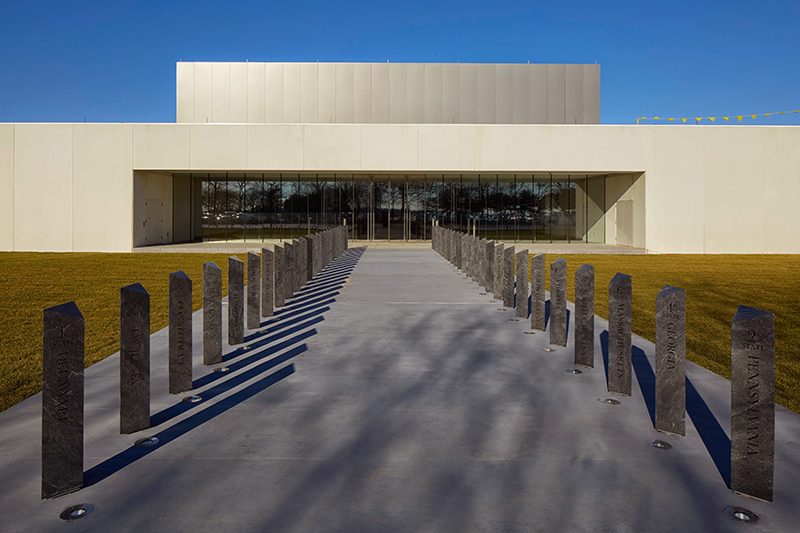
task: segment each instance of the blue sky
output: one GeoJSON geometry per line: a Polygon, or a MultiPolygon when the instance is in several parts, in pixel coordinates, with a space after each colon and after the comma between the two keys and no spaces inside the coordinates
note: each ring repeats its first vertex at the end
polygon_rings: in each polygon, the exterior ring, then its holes
{"type": "MultiPolygon", "coordinates": [[[[636,117],[719,117],[800,109],[800,8],[798,0],[630,2],[573,1],[551,2],[269,2],[168,2],[119,0],[112,2],[5,2],[0,27],[0,122],[175,122],[175,62],[180,61],[347,61],[537,63],[600,63],[602,67],[602,123],[635,123],[636,117]]],[[[800,113],[743,120],[743,124],[800,124],[800,113]]]]}

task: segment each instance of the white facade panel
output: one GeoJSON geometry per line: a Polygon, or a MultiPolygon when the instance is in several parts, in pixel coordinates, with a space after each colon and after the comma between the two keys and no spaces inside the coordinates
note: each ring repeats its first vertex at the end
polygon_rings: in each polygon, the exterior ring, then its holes
{"type": "Polygon", "coordinates": [[[388,119],[390,123],[407,123],[407,65],[399,63],[388,64],[388,100],[389,104],[388,119]]]}
{"type": "Polygon", "coordinates": [[[475,135],[476,127],[459,125],[420,125],[419,130],[419,162],[420,170],[431,171],[472,171],[475,167],[475,135]]]}
{"type": "Polygon", "coordinates": [[[354,65],[351,63],[338,63],[336,66],[336,111],[337,123],[353,123],[354,119],[354,100],[353,96],[354,92],[354,65]]]}
{"type": "Polygon", "coordinates": [[[245,170],[247,166],[247,127],[236,125],[192,125],[191,138],[191,146],[192,152],[191,169],[205,171],[230,171],[245,170]]]}
{"type": "Polygon", "coordinates": [[[405,172],[417,170],[419,163],[418,158],[419,128],[415,125],[404,125],[399,127],[395,125],[363,125],[362,130],[362,160],[361,169],[368,172],[393,171],[405,172]]]}
{"type": "Polygon", "coordinates": [[[318,69],[318,118],[320,123],[336,123],[336,65],[332,63],[320,63],[318,69]]]}
{"type": "Polygon", "coordinates": [[[265,111],[266,122],[271,123],[279,123],[283,122],[283,64],[275,63],[265,63],[265,111]]]}
{"type": "Polygon", "coordinates": [[[443,64],[435,63],[430,64],[426,63],[424,66],[424,122],[428,124],[437,124],[442,123],[443,117],[442,86],[443,77],[443,64]]]}
{"type": "Polygon", "coordinates": [[[532,124],[548,124],[548,66],[543,64],[532,64],[529,71],[530,75],[530,80],[529,84],[530,90],[530,105],[529,109],[530,115],[530,120],[532,124]]]}
{"type": "Polygon", "coordinates": [[[74,124],[17,124],[15,130],[14,151],[14,248],[18,251],[73,251],[73,136],[74,124]]]}
{"type": "Polygon", "coordinates": [[[495,124],[495,77],[494,73],[495,65],[489,64],[477,64],[477,123],[482,124],[495,124]]]}
{"type": "Polygon", "coordinates": [[[265,63],[248,63],[247,118],[247,123],[262,123],[266,122],[265,105],[266,68],[265,63]]]}
{"type": "Polygon", "coordinates": [[[366,124],[370,123],[371,109],[371,67],[369,63],[355,63],[353,73],[353,92],[354,96],[353,113],[353,119],[355,123],[366,124]]]}
{"type": "Polygon", "coordinates": [[[176,122],[181,123],[189,123],[194,122],[194,73],[195,63],[177,63],[177,74],[176,85],[177,89],[176,106],[176,122]]]}
{"type": "Polygon", "coordinates": [[[300,122],[305,123],[315,123],[319,122],[318,117],[318,72],[317,63],[302,63],[300,66],[300,104],[301,108],[300,113],[300,122]]]}
{"type": "Polygon", "coordinates": [[[512,65],[508,64],[499,64],[495,66],[495,124],[513,124],[513,72],[512,65]]]}
{"type": "Polygon", "coordinates": [[[583,111],[583,65],[569,64],[565,66],[565,86],[566,90],[565,97],[565,110],[566,124],[584,124],[583,111]]]}
{"type": "Polygon", "coordinates": [[[566,83],[566,78],[565,65],[561,64],[550,64],[548,67],[548,124],[565,124],[566,110],[565,111],[566,83]]]}
{"type": "Polygon", "coordinates": [[[287,63],[283,65],[283,123],[300,123],[300,64],[296,63],[287,63]]]}
{"type": "Polygon", "coordinates": [[[356,171],[361,169],[361,125],[308,125],[304,127],[305,143],[304,147],[305,159],[305,169],[315,171],[329,171],[333,169],[342,169],[348,171],[356,171]]]}
{"type": "Polygon", "coordinates": [[[212,63],[212,106],[210,122],[219,123],[230,123],[230,63],[212,63]]]}
{"type": "Polygon", "coordinates": [[[212,111],[212,103],[213,97],[212,93],[213,79],[213,63],[194,63],[194,117],[193,122],[198,123],[208,123],[213,122],[212,111]]]}
{"type": "Polygon", "coordinates": [[[247,129],[247,170],[254,171],[298,171],[304,169],[304,126],[298,125],[250,125],[247,129]]]}
{"type": "Polygon", "coordinates": [[[600,124],[601,120],[601,69],[600,65],[583,65],[583,102],[584,124],[600,124]]]}
{"type": "Polygon", "coordinates": [[[14,251],[14,136],[15,124],[0,124],[0,251],[14,251]]]}
{"type": "Polygon", "coordinates": [[[460,118],[460,64],[449,64],[442,64],[442,123],[449,124],[456,124],[461,123],[460,118]]]}
{"type": "Polygon", "coordinates": [[[477,64],[461,64],[459,71],[460,78],[459,83],[460,92],[459,114],[462,124],[474,124],[478,123],[477,116],[477,64]]]}
{"type": "Polygon", "coordinates": [[[248,88],[248,63],[231,63],[230,66],[230,121],[232,123],[247,123],[248,88]]]}
{"type": "Polygon", "coordinates": [[[191,168],[191,125],[149,124],[137,124],[133,126],[134,137],[133,142],[134,168],[142,170],[167,170],[185,168],[191,168]]]}
{"type": "Polygon", "coordinates": [[[406,102],[407,102],[405,123],[412,124],[419,124],[424,123],[424,104],[425,100],[424,75],[424,64],[420,63],[408,63],[406,71],[407,88],[406,95],[406,102]]]}
{"type": "Polygon", "coordinates": [[[524,64],[516,64],[512,66],[512,114],[512,122],[515,124],[530,124],[530,106],[531,102],[530,91],[530,65],[524,64]]]}
{"type": "Polygon", "coordinates": [[[372,81],[371,88],[371,108],[372,106],[371,119],[372,123],[385,123],[389,122],[389,64],[376,63],[371,65],[371,77],[372,81]]]}
{"type": "Polygon", "coordinates": [[[476,127],[475,169],[482,171],[529,171],[533,168],[532,163],[532,131],[530,126],[522,125],[511,127],[503,127],[499,125],[482,125],[476,127]]]}
{"type": "Polygon", "coordinates": [[[800,198],[800,127],[783,127],[781,128],[763,128],[762,139],[764,150],[763,189],[761,201],[764,207],[763,214],[763,253],[800,253],[800,210],[797,203],[800,198]]]}

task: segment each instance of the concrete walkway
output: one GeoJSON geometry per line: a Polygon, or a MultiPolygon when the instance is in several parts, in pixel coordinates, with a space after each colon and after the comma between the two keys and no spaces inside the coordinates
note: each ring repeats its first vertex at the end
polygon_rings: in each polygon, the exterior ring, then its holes
{"type": "Polygon", "coordinates": [[[445,531],[795,531],[800,517],[800,415],[776,408],[775,502],[766,504],[729,491],[729,382],[689,363],[687,437],[670,437],[652,429],[653,345],[635,336],[633,396],[614,406],[598,402],[606,393],[603,341],[606,322],[596,318],[595,368],[572,376],[572,329],[567,346],[548,353],[548,333],[527,334],[530,328],[431,250],[350,250],[337,260],[261,329],[248,332],[246,346],[226,349],[224,373],[201,366],[201,316],[194,313],[195,393],[204,399],[193,405],[166,393],[167,329],[152,334],[152,429],[133,435],[118,435],[118,355],[111,356],[86,370],[85,489],[53,500],[40,501],[40,396],[32,397],[0,414],[0,531],[343,531],[445,531]],[[724,516],[724,507],[742,506],[760,515],[760,523],[746,525],[724,516]],[[81,503],[93,504],[93,513],[70,524],[59,519],[62,509],[81,503]],[[134,448],[136,439],[157,435],[161,444],[152,448],[134,448]],[[647,445],[654,438],[673,445],[665,451],[647,445]]]}

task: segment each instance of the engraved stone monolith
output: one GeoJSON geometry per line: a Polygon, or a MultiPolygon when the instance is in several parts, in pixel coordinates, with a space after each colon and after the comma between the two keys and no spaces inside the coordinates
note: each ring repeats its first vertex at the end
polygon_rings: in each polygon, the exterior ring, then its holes
{"type": "Polygon", "coordinates": [[[182,270],[169,275],[169,393],[176,394],[192,390],[192,281],[182,270]]]}
{"type": "Polygon", "coordinates": [[[287,300],[291,299],[294,293],[294,268],[295,264],[294,257],[294,245],[286,241],[284,244],[284,268],[283,272],[284,276],[284,299],[287,300]]]}
{"type": "Polygon", "coordinates": [[[137,283],[120,289],[120,434],[127,434],[150,428],[150,296],[141,284],[137,283]]]}
{"type": "Polygon", "coordinates": [[[575,280],[574,332],[574,363],[577,365],[592,368],[594,367],[594,266],[584,264],[576,271],[575,280]]]}
{"type": "Polygon", "coordinates": [[[546,282],[546,271],[545,254],[541,253],[534,255],[531,259],[531,329],[545,331],[546,327],[546,292],[545,288],[546,282]]]}
{"type": "Polygon", "coordinates": [[[685,407],[686,403],[685,382],[685,290],[665,285],[656,297],[655,395],[655,428],[660,431],[681,436],[685,436],[685,407]]]}
{"type": "Polygon", "coordinates": [[[203,360],[205,365],[217,364],[222,362],[222,278],[221,270],[214,262],[208,262],[203,265],[203,360]]]}
{"type": "Polygon", "coordinates": [[[522,250],[516,254],[516,316],[520,318],[528,318],[528,295],[529,291],[528,270],[528,250],[522,250]]]}
{"type": "Polygon", "coordinates": [[[495,246],[493,258],[494,263],[493,268],[493,273],[494,277],[493,284],[493,289],[492,291],[494,299],[499,300],[503,300],[503,283],[504,275],[503,277],[504,267],[503,269],[504,261],[504,245],[500,243],[495,246]]]}
{"type": "Polygon", "coordinates": [[[323,269],[329,265],[331,258],[332,253],[331,250],[330,235],[328,231],[327,231],[322,234],[322,239],[323,269]]]}
{"type": "Polygon", "coordinates": [[[274,312],[274,252],[262,247],[261,298],[261,313],[262,317],[266,317],[273,316],[274,312]]]}
{"type": "Polygon", "coordinates": [[[514,308],[515,282],[515,247],[509,247],[504,249],[503,276],[503,305],[510,308],[514,308]]]}
{"type": "Polygon", "coordinates": [[[305,267],[306,281],[312,281],[314,275],[313,262],[313,253],[314,249],[313,242],[313,236],[309,236],[305,238],[306,242],[306,265],[305,267]]]}
{"type": "Polygon", "coordinates": [[[43,313],[42,405],[42,498],[51,498],[78,490],[83,487],[84,422],[84,318],[73,301],[46,309],[43,313]]]}
{"type": "Polygon", "coordinates": [[[490,241],[484,244],[484,275],[486,293],[493,294],[494,288],[494,255],[495,245],[494,241],[490,241]]]}
{"type": "Polygon", "coordinates": [[[608,358],[608,388],[609,392],[630,396],[631,392],[631,277],[618,272],[610,281],[609,285],[608,358]]]}
{"type": "Polygon", "coordinates": [[[301,237],[298,239],[293,239],[294,265],[294,284],[293,288],[295,293],[299,292],[304,284],[305,275],[303,274],[305,260],[304,256],[306,247],[301,237]]]}
{"type": "Polygon", "coordinates": [[[252,252],[247,252],[247,277],[248,281],[247,286],[247,329],[258,329],[260,325],[261,274],[261,259],[259,255],[252,252]]]}
{"type": "Polygon", "coordinates": [[[228,345],[242,344],[244,341],[244,263],[238,257],[230,256],[228,265],[228,345]]]}
{"type": "Polygon", "coordinates": [[[455,247],[455,266],[461,270],[462,264],[462,237],[461,239],[462,234],[459,232],[457,232],[454,237],[455,247]]]}
{"type": "Polygon", "coordinates": [[[283,307],[285,304],[285,247],[278,245],[273,248],[274,254],[274,275],[275,279],[274,284],[274,303],[275,307],[283,307]]]}
{"type": "Polygon", "coordinates": [[[739,306],[732,323],[731,396],[731,489],[736,492],[767,501],[773,500],[775,422],[774,417],[775,385],[775,359],[774,314],[747,306],[739,306]]]}
{"type": "Polygon", "coordinates": [[[567,340],[567,314],[566,297],[567,267],[565,258],[559,258],[551,263],[550,272],[550,308],[549,341],[551,345],[566,346],[567,340]]]}

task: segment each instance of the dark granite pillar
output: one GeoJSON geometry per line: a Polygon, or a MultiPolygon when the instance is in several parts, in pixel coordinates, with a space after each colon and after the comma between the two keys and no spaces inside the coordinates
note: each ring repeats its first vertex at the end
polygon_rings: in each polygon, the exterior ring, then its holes
{"type": "Polygon", "coordinates": [[[503,285],[504,245],[500,243],[495,246],[493,254],[493,277],[494,275],[492,291],[494,299],[499,300],[503,300],[503,285]]]}
{"type": "Polygon", "coordinates": [[[484,259],[485,257],[484,272],[485,286],[487,294],[493,294],[494,288],[494,255],[495,245],[494,241],[489,241],[484,246],[484,259]]]}
{"type": "Polygon", "coordinates": [[[522,250],[516,254],[516,316],[520,318],[528,318],[528,295],[529,291],[528,270],[528,250],[522,250]]]}
{"type": "Polygon", "coordinates": [[[531,329],[545,331],[546,327],[546,271],[545,254],[540,253],[534,255],[531,260],[531,329]]]}
{"type": "Polygon", "coordinates": [[[306,239],[306,264],[305,268],[306,276],[306,281],[312,281],[314,276],[313,261],[313,254],[314,250],[313,241],[313,236],[308,236],[306,239]]]}
{"type": "Polygon", "coordinates": [[[203,265],[203,358],[205,366],[222,363],[222,277],[221,270],[214,262],[208,262],[203,265]]]}
{"type": "Polygon", "coordinates": [[[120,434],[129,434],[150,427],[150,296],[140,283],[120,288],[120,434]]]}
{"type": "Polygon", "coordinates": [[[78,490],[83,487],[84,406],[84,320],[74,301],[46,309],[43,314],[42,404],[42,498],[51,498],[78,490]]]}
{"type": "Polygon", "coordinates": [[[330,232],[326,231],[322,233],[322,254],[323,258],[322,267],[323,269],[327,267],[330,261],[331,251],[330,246],[330,242],[329,233],[330,232]]]}
{"type": "Polygon", "coordinates": [[[192,390],[192,281],[182,270],[169,275],[169,394],[176,394],[192,390]]]}
{"type": "Polygon", "coordinates": [[[285,304],[285,266],[286,262],[285,257],[285,246],[277,245],[273,248],[274,256],[274,303],[275,307],[283,307],[285,304]]]}
{"type": "Polygon", "coordinates": [[[594,368],[594,266],[584,264],[575,273],[575,309],[573,322],[574,326],[574,363],[581,366],[594,368]]]}
{"type": "Polygon", "coordinates": [[[266,248],[262,248],[261,297],[261,313],[262,317],[266,317],[273,316],[274,312],[274,253],[266,248]]]}
{"type": "Polygon", "coordinates": [[[294,268],[295,264],[294,259],[294,247],[292,243],[286,242],[284,245],[284,268],[283,272],[284,276],[283,284],[284,288],[284,299],[287,300],[291,299],[294,293],[294,268]]]}
{"type": "Polygon", "coordinates": [[[567,346],[567,310],[566,301],[567,269],[566,260],[563,258],[559,258],[551,263],[550,272],[550,308],[549,341],[551,345],[567,346]]]}
{"type": "Polygon", "coordinates": [[[774,314],[746,306],[739,306],[732,323],[731,400],[731,488],[736,492],[767,501],[773,501],[774,455],[775,348],[774,343],[774,314]]]}
{"type": "Polygon", "coordinates": [[[294,294],[300,291],[302,284],[302,278],[305,276],[301,276],[301,265],[303,262],[303,253],[305,246],[301,243],[300,239],[293,239],[292,243],[293,249],[293,257],[294,259],[292,268],[293,272],[293,294],[294,294]]]}
{"type": "Polygon", "coordinates": [[[515,282],[515,267],[514,263],[515,257],[515,247],[509,247],[504,249],[503,278],[503,304],[505,307],[512,308],[514,307],[515,282]]]}
{"type": "Polygon", "coordinates": [[[686,402],[685,383],[685,290],[665,285],[656,297],[655,398],[655,428],[660,431],[681,436],[685,436],[685,406],[686,402]]]}
{"type": "Polygon", "coordinates": [[[609,285],[609,321],[608,350],[609,354],[608,363],[608,391],[630,397],[631,393],[631,277],[618,272],[612,279],[609,285]]]}
{"type": "Polygon", "coordinates": [[[259,255],[252,252],[247,252],[247,329],[258,329],[260,325],[261,273],[261,259],[259,255]]]}
{"type": "Polygon", "coordinates": [[[230,256],[228,266],[228,345],[242,344],[244,341],[244,263],[238,257],[230,256]]]}

